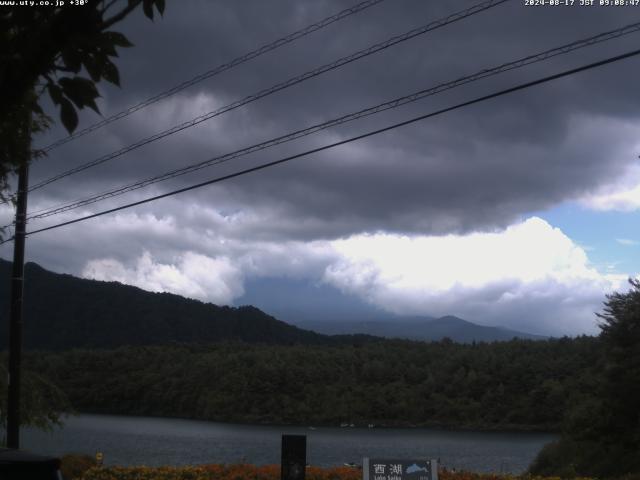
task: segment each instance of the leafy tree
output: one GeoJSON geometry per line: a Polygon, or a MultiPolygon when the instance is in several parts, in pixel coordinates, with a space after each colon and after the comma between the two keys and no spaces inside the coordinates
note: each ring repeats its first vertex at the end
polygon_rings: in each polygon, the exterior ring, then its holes
{"type": "MultiPolygon", "coordinates": [[[[50,381],[32,371],[25,371],[23,377],[23,387],[21,391],[21,423],[26,426],[30,426],[48,430],[62,423],[61,419],[63,414],[72,412],[68,398],[64,392],[50,381]]],[[[4,431],[6,424],[7,376],[7,368],[0,363],[0,398],[2,402],[0,410],[0,426],[4,431]]],[[[0,438],[0,444],[3,443],[0,438]]]]}
{"type": "Polygon", "coordinates": [[[626,293],[614,293],[607,296],[602,313],[597,314],[601,321],[599,325],[601,332],[597,342],[602,357],[598,364],[598,375],[585,379],[581,387],[583,391],[581,398],[573,398],[573,406],[566,414],[563,434],[559,441],[546,446],[538,456],[529,472],[537,475],[615,477],[623,475],[640,473],[640,378],[640,280],[630,279],[631,290],[626,293]]]}
{"type": "Polygon", "coordinates": [[[27,152],[25,146],[31,134],[49,127],[51,119],[46,116],[41,106],[42,95],[46,92],[59,109],[60,121],[71,134],[78,125],[77,110],[88,107],[99,113],[95,100],[99,95],[96,85],[101,79],[119,86],[119,72],[113,60],[117,55],[117,47],[133,46],[124,35],[110,29],[141,5],[147,18],[154,19],[154,9],[163,14],[166,0],[91,0],[81,5],[37,8],[21,6],[5,7],[0,11],[0,201],[8,199],[8,180],[18,167],[40,152],[27,152]]]}
{"type": "Polygon", "coordinates": [[[609,440],[627,447],[640,449],[640,284],[640,280],[630,279],[631,290],[625,294],[617,293],[607,296],[603,313],[599,314],[601,333],[600,337],[603,344],[606,362],[604,373],[605,378],[602,399],[606,414],[605,423],[609,440]]]}

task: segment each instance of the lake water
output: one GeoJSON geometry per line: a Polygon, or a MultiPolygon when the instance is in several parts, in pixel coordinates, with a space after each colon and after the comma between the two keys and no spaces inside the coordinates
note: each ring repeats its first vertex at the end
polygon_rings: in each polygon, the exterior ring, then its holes
{"type": "Polygon", "coordinates": [[[105,415],[80,415],[67,418],[64,427],[51,433],[28,429],[22,432],[22,448],[40,453],[58,455],[73,452],[93,455],[98,451],[103,452],[106,465],[177,465],[213,463],[279,464],[281,434],[307,434],[307,456],[309,464],[321,466],[335,466],[350,462],[361,463],[363,457],[426,458],[439,458],[445,467],[486,472],[504,472],[519,473],[525,470],[544,444],[556,438],[553,434],[449,431],[433,429],[323,428],[253,426],[175,419],[105,415]]]}

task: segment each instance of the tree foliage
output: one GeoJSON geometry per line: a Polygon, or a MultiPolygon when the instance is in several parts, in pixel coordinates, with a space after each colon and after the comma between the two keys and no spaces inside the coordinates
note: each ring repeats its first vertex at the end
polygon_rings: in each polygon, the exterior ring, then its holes
{"type": "Polygon", "coordinates": [[[601,397],[606,411],[605,426],[610,441],[623,444],[640,449],[640,280],[630,279],[631,289],[626,294],[616,293],[608,296],[603,313],[598,315],[601,320],[601,338],[604,348],[606,361],[604,373],[605,382],[601,397]]]}
{"type": "MultiPolygon", "coordinates": [[[[21,424],[46,430],[62,424],[62,415],[72,411],[67,395],[57,386],[45,377],[30,370],[25,370],[22,377],[21,400],[21,424]]],[[[8,375],[4,361],[0,365],[0,397],[1,401],[0,416],[0,427],[4,430],[6,426],[7,379],[8,375]]]]}
{"type": "Polygon", "coordinates": [[[125,347],[114,350],[78,350],[55,353],[38,352],[28,357],[27,364],[52,380],[67,393],[74,408],[87,412],[181,417],[236,422],[317,425],[356,424],[446,426],[491,429],[558,429],[568,408],[580,398],[599,361],[594,337],[545,341],[514,341],[465,345],[446,342],[427,343],[395,340],[380,340],[359,345],[254,345],[243,343],[204,345],[125,347]]]}
{"type": "Polygon", "coordinates": [[[532,473],[569,476],[574,475],[608,477],[640,473],[640,281],[630,278],[631,289],[626,293],[617,292],[607,296],[602,313],[598,314],[601,332],[598,341],[598,348],[602,353],[598,371],[590,388],[568,413],[562,438],[556,443],[548,446],[541,452],[532,468],[532,473]]]}
{"type": "Polygon", "coordinates": [[[96,84],[103,80],[119,86],[119,72],[114,62],[118,48],[133,46],[124,35],[110,29],[141,5],[146,16],[153,20],[155,9],[160,15],[164,12],[165,0],[103,0],[99,1],[86,1],[84,5],[51,7],[29,7],[25,6],[3,7],[0,12],[0,200],[6,200],[9,176],[38,151],[27,154],[25,136],[48,127],[50,119],[44,113],[41,104],[43,94],[47,93],[53,103],[58,108],[61,122],[70,134],[78,125],[77,110],[88,107],[99,113],[96,100],[99,96],[96,84]]]}

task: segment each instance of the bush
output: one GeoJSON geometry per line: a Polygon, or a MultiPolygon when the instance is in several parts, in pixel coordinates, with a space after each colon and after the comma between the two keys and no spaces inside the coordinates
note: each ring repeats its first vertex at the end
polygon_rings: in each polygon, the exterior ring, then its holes
{"type": "Polygon", "coordinates": [[[604,479],[635,480],[640,480],[640,453],[637,448],[617,444],[584,440],[573,440],[569,438],[565,438],[546,445],[540,452],[529,469],[529,474],[544,476],[557,476],[562,478],[593,477],[604,479]]]}
{"type": "Polygon", "coordinates": [[[81,479],[85,473],[87,471],[91,468],[96,466],[96,460],[91,456],[83,454],[68,454],[61,457],[61,472],[65,480],[70,480],[81,479]]]}
{"type": "Polygon", "coordinates": [[[562,478],[573,478],[577,476],[574,463],[579,454],[579,449],[576,443],[569,440],[563,439],[545,445],[534,460],[532,464],[529,468],[529,474],[539,476],[558,476],[562,478]]]}

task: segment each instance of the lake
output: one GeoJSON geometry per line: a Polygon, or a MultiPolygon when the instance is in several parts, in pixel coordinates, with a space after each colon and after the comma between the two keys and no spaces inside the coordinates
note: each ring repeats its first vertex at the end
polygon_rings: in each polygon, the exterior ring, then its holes
{"type": "Polygon", "coordinates": [[[362,463],[362,457],[438,458],[445,467],[483,472],[520,473],[524,471],[544,444],[555,439],[556,435],[541,433],[519,433],[452,431],[435,429],[330,428],[254,426],[176,419],[84,414],[67,418],[64,427],[49,433],[31,429],[22,430],[21,447],[39,453],[58,455],[73,452],[93,455],[98,451],[103,452],[106,465],[177,465],[213,463],[279,464],[281,434],[307,434],[307,456],[309,464],[321,466],[335,466],[350,462],[362,463]]]}

